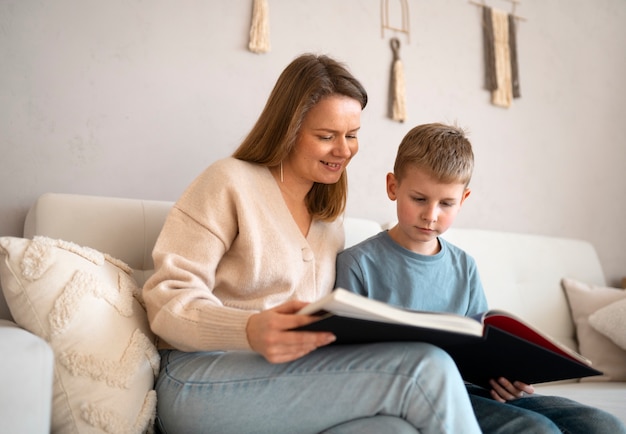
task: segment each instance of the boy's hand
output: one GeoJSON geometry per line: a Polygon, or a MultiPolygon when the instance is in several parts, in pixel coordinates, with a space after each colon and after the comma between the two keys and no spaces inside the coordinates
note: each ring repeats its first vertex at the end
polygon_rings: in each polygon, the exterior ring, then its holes
{"type": "Polygon", "coordinates": [[[533,386],[517,381],[511,382],[505,378],[501,377],[496,380],[490,380],[490,384],[492,388],[490,392],[492,398],[500,402],[504,402],[520,398],[527,394],[531,394],[535,392],[533,386]]]}
{"type": "Polygon", "coordinates": [[[282,363],[294,360],[303,356],[321,346],[327,345],[335,340],[334,334],[327,332],[319,332],[291,331],[291,329],[311,323],[319,319],[314,317],[294,314],[308,303],[297,301],[289,301],[279,306],[253,315],[249,318],[246,329],[247,337],[252,349],[260,354],[271,363],[282,363]]]}

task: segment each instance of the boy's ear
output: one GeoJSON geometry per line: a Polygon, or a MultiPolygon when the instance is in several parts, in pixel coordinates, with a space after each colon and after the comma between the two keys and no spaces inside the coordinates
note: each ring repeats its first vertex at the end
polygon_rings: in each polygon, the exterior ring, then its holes
{"type": "Polygon", "coordinates": [[[386,179],[386,181],[387,193],[390,200],[395,201],[397,197],[397,179],[393,173],[388,173],[386,179]]]}
{"type": "Polygon", "coordinates": [[[460,203],[462,205],[463,203],[471,193],[471,189],[470,188],[466,188],[463,193],[460,203]]]}

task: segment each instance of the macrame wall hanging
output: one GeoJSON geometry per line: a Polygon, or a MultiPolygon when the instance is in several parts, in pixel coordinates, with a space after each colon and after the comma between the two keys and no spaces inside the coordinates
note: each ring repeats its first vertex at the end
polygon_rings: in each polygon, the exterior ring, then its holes
{"type": "MultiPolygon", "coordinates": [[[[406,89],[404,69],[399,53],[400,49],[400,40],[395,36],[390,40],[390,44],[392,51],[392,63],[390,84],[389,113],[390,118],[395,121],[402,122],[406,121],[406,89]]],[[[389,7],[389,0],[381,0],[381,37],[384,38],[385,30],[390,30],[395,33],[398,32],[405,34],[407,38],[407,43],[410,43],[410,32],[408,4],[407,0],[399,0],[400,14],[400,25],[396,26],[390,24],[389,7]]]]}
{"type": "Polygon", "coordinates": [[[393,58],[391,78],[390,89],[391,87],[391,117],[393,121],[404,122],[406,119],[406,89],[403,64],[402,63],[399,56],[400,43],[399,39],[394,37],[390,41],[391,46],[393,53],[393,58]]]}
{"type": "Polygon", "coordinates": [[[267,0],[253,0],[252,20],[251,22],[249,42],[248,47],[251,52],[259,54],[265,53],[270,50],[269,23],[269,9],[267,0]]]}
{"type": "Polygon", "coordinates": [[[485,71],[485,88],[491,92],[491,101],[494,105],[507,108],[511,106],[513,99],[521,97],[517,49],[516,21],[525,19],[514,13],[519,0],[504,0],[512,3],[512,9],[511,14],[489,6],[483,0],[481,4],[470,0],[470,3],[482,7],[482,17],[485,71]]]}

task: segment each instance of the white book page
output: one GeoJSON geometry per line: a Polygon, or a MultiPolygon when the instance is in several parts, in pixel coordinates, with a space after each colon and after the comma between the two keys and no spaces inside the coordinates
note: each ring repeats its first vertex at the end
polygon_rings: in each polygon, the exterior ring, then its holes
{"type": "Polygon", "coordinates": [[[421,312],[406,310],[338,288],[319,301],[309,304],[297,313],[309,315],[314,314],[322,310],[340,316],[366,320],[377,321],[437,329],[472,335],[481,336],[483,331],[482,324],[474,319],[453,314],[430,312],[421,312]]]}

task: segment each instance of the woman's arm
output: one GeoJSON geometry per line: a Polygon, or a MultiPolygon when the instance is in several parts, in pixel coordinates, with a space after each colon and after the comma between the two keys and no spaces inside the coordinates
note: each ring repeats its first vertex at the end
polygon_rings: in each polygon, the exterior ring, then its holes
{"type": "Polygon", "coordinates": [[[271,363],[282,363],[297,359],[320,347],[335,341],[335,336],[329,332],[317,332],[291,331],[291,329],[308,324],[316,320],[316,317],[294,314],[308,303],[297,301],[290,301],[274,308],[252,315],[249,319],[246,329],[251,348],[262,355],[271,363]]]}

